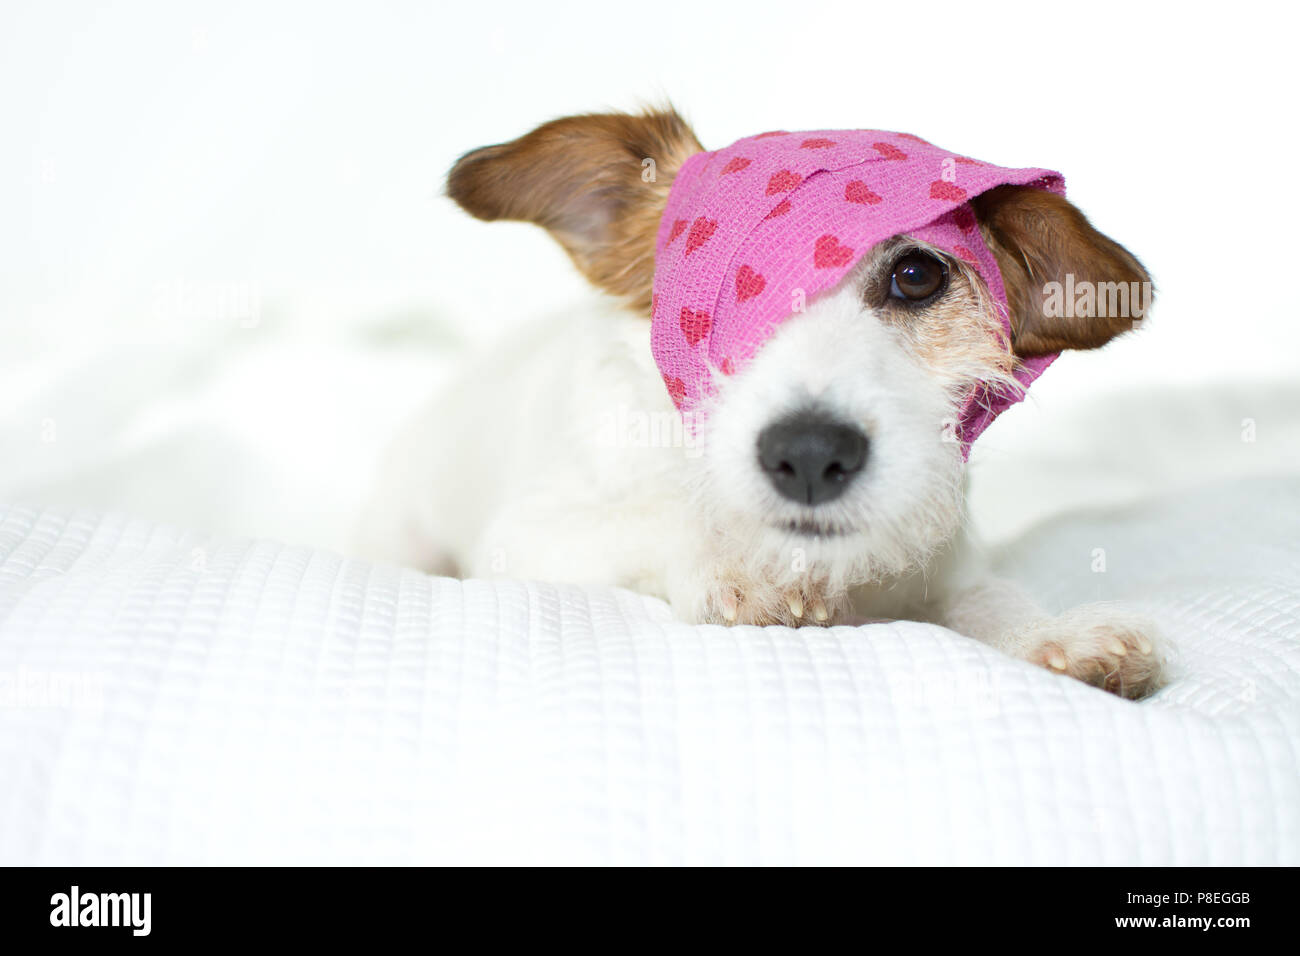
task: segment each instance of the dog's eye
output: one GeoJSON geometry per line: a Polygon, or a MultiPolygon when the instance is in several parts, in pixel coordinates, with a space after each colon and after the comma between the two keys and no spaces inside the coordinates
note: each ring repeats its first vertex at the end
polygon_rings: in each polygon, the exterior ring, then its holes
{"type": "Polygon", "coordinates": [[[939,293],[946,285],[948,274],[946,266],[941,260],[922,252],[913,251],[902,256],[895,264],[891,276],[890,297],[915,302],[927,299],[939,293]]]}

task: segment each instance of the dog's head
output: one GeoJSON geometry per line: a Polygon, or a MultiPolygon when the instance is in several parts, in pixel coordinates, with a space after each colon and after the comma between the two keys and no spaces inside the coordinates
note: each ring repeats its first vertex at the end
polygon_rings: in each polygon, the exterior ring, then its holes
{"type": "MultiPolygon", "coordinates": [[[[844,260],[840,246],[827,252],[842,268],[833,284],[813,291],[777,286],[730,258],[725,280],[738,300],[760,287],[791,302],[734,368],[728,356],[707,358],[708,386],[689,396],[670,374],[664,377],[674,401],[687,412],[702,450],[693,487],[703,515],[757,563],[807,573],[786,560],[793,549],[852,584],[914,567],[953,533],[961,517],[962,429],[978,396],[1014,396],[1056,351],[1098,347],[1132,326],[1149,304],[1149,277],[1134,256],[1100,233],[1061,194],[1029,185],[999,185],[971,195],[961,211],[979,254],[943,240],[944,232],[925,227],[882,236],[844,260]],[[1097,308],[1097,297],[1123,290],[1123,308],[1097,308]],[[1091,288],[1093,308],[1074,309],[1073,291],[1091,288]]],[[[664,247],[673,240],[678,255],[711,239],[710,224],[664,216],[678,171],[702,148],[688,125],[671,108],[639,114],[593,114],[555,120],[512,142],[471,151],[457,162],[448,179],[448,194],[478,218],[528,220],[547,228],[591,282],[649,316],[654,305],[656,253],[667,270],[664,247]]],[[[691,347],[708,334],[713,317],[682,306],[676,327],[691,347]]],[[[850,199],[879,200],[865,183],[837,185],[850,199]]],[[[713,175],[744,171],[745,164],[729,159],[713,175]]],[[[814,151],[829,139],[803,139],[814,151]]]]}

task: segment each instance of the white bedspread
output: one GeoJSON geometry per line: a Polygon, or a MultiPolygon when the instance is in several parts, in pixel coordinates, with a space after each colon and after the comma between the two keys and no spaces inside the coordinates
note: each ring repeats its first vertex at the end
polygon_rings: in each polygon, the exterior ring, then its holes
{"type": "Polygon", "coordinates": [[[1180,649],[1175,681],[1151,701],[1135,704],[1009,659],[942,628],[904,623],[808,630],[695,627],[675,622],[663,603],[627,592],[523,583],[456,582],[261,540],[218,540],[119,516],[10,507],[0,520],[0,864],[573,862],[614,863],[960,862],[1110,864],[1300,864],[1300,478],[1257,478],[1184,494],[1157,506],[1061,519],[1028,534],[1000,555],[1001,564],[1058,605],[1099,598],[1134,599],[1160,619],[1180,649]],[[1096,547],[1104,547],[1108,572],[1093,572],[1096,547]]]}

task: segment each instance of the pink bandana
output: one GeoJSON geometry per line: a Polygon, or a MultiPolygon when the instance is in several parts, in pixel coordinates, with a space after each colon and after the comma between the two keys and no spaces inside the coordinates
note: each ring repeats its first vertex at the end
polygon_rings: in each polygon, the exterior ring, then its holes
{"type": "MultiPolygon", "coordinates": [[[[803,132],[771,132],[745,138],[724,149],[690,156],[675,177],[657,236],[651,348],[670,395],[684,417],[715,389],[713,375],[731,375],[745,364],[800,303],[837,284],[875,244],[902,233],[928,242],[976,268],[997,304],[1008,343],[1010,334],[1005,293],[996,260],[983,242],[968,199],[1000,184],[1030,185],[1064,194],[1064,178],[1048,169],[1005,169],[943,150],[908,134],[865,129],[803,132]]],[[[985,385],[969,396],[957,429],[963,452],[1002,410],[1023,398],[1023,392],[1007,393],[985,385]]],[[[1025,360],[1017,378],[1025,388],[1057,357],[1052,355],[1025,360]]]]}

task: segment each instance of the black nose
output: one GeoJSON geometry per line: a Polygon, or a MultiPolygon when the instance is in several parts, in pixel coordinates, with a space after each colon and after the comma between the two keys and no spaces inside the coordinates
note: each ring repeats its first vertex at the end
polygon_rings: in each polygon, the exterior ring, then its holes
{"type": "Polygon", "coordinates": [[[805,504],[815,504],[836,499],[866,463],[869,444],[867,437],[858,429],[819,415],[800,415],[769,426],[760,433],[758,440],[759,461],[776,490],[785,498],[805,504]]]}

